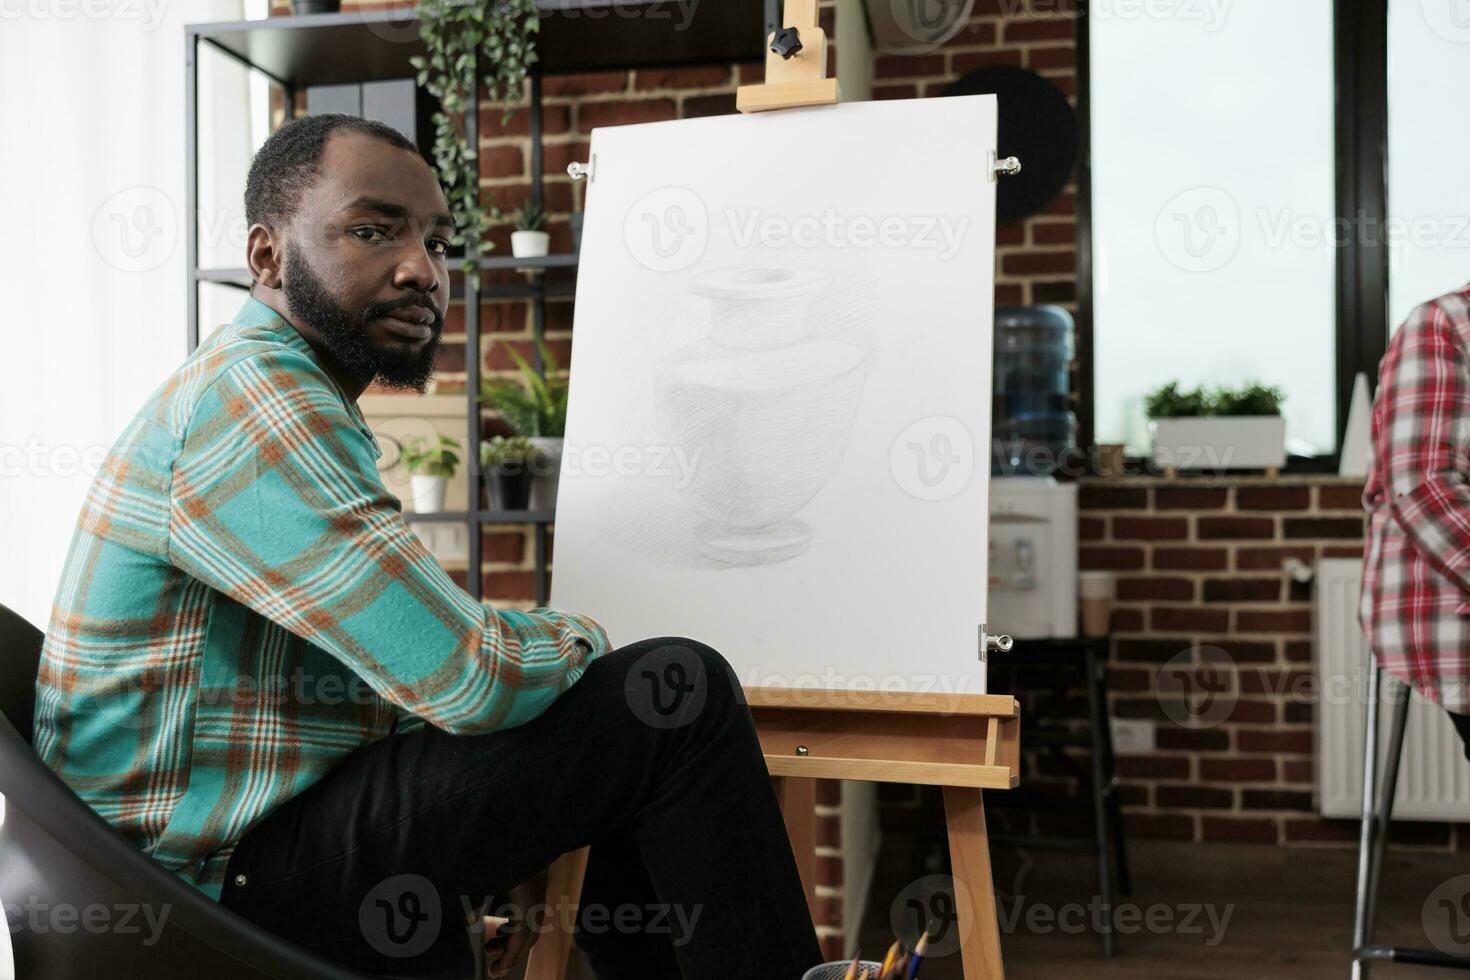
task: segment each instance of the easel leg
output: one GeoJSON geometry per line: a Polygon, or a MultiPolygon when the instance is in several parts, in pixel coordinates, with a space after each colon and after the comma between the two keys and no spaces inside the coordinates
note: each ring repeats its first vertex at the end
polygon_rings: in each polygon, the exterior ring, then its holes
{"type": "Polygon", "coordinates": [[[991,862],[981,791],[977,788],[945,786],[943,791],[953,877],[956,882],[956,909],[959,921],[971,923],[970,933],[962,938],[961,957],[965,980],[1003,980],[1004,975],[991,862]]]}
{"type": "Polygon", "coordinates": [[[590,848],[585,847],[564,854],[553,862],[548,871],[546,899],[551,911],[546,924],[546,930],[529,952],[524,980],[563,980],[573,944],[572,933],[576,920],[576,912],[590,848]]]}
{"type": "Polygon", "coordinates": [[[815,919],[816,913],[816,845],[815,780],[810,778],[784,777],[773,777],[779,803],[810,911],[815,919]]]}

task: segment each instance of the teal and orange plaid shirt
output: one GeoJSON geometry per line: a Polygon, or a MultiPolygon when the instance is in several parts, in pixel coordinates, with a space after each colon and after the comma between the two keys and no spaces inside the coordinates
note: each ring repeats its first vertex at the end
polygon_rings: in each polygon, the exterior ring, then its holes
{"type": "Polygon", "coordinates": [[[321,778],[353,751],[388,734],[429,724],[452,733],[481,733],[518,726],[537,717],[610,647],[605,631],[593,620],[544,608],[527,612],[490,609],[457,586],[407,525],[375,465],[382,452],[367,423],[295,329],[267,305],[251,297],[231,324],[220,328],[155,392],[112,447],[88,494],[72,538],[42,651],[34,741],[39,756],[103,817],[156,860],[217,900],[233,845],[259,820],[321,778]]]}

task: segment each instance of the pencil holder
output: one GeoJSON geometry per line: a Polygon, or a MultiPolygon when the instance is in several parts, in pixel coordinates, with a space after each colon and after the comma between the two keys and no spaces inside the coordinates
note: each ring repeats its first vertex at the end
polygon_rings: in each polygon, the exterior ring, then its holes
{"type": "MultiPolygon", "coordinates": [[[[807,971],[800,980],[843,980],[851,964],[851,959],[820,964],[807,971]]],[[[876,976],[876,971],[881,969],[882,963],[875,961],[859,961],[860,970],[867,970],[876,976]]]]}

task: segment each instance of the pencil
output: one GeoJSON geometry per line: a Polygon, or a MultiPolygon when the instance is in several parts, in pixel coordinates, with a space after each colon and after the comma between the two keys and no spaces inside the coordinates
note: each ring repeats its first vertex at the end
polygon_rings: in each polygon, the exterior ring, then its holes
{"type": "Polygon", "coordinates": [[[858,971],[861,959],[860,955],[854,958],[845,975],[844,980],[858,980],[858,971]]]}
{"type": "Polygon", "coordinates": [[[878,980],[890,980],[891,976],[890,972],[896,961],[901,947],[899,942],[895,941],[890,948],[883,962],[878,976],[878,980]]]}
{"type": "Polygon", "coordinates": [[[926,929],[916,944],[906,976],[904,980],[913,980],[917,975],[924,953],[927,948],[929,934],[926,929]]]}

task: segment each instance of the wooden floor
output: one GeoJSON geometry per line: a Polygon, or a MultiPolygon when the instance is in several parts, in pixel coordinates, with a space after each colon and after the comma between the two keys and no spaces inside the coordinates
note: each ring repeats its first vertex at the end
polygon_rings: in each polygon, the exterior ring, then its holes
{"type": "MultiPolygon", "coordinates": [[[[1094,890],[1094,863],[1084,856],[1001,848],[993,856],[1002,922],[1003,951],[1009,980],[1103,978],[1118,980],[1313,980],[1348,977],[1356,850],[1285,849],[1260,845],[1135,842],[1131,854],[1136,886],[1130,902],[1141,925],[1134,933],[1118,935],[1118,953],[1113,960],[1103,960],[1097,935],[1075,931],[1074,921],[1094,890]],[[1055,926],[1059,915],[1069,928],[1055,926]]],[[[1386,943],[1426,945],[1420,913],[1434,886],[1456,875],[1470,873],[1470,855],[1395,851],[1386,863],[1377,940],[1386,943]]],[[[908,883],[931,872],[903,838],[890,836],[885,842],[860,938],[863,955],[881,955],[893,938],[888,922],[891,903],[908,883]]],[[[1375,980],[1447,979],[1460,973],[1376,963],[1371,974],[1375,980]]],[[[922,980],[962,980],[957,954],[925,961],[922,980]]],[[[576,951],[567,980],[595,980],[576,951]]]]}
{"type": "MultiPolygon", "coordinates": [[[[1095,887],[1095,862],[1081,855],[997,849],[993,857],[1007,976],[1013,980],[1090,977],[1142,980],[1348,978],[1357,850],[1287,849],[1261,845],[1136,842],[1130,850],[1135,879],[1133,895],[1120,901],[1133,907],[1134,932],[1117,936],[1117,956],[1106,961],[1096,933],[1078,931],[1075,924],[1095,887]]],[[[1425,901],[1438,883],[1470,871],[1470,855],[1396,852],[1386,860],[1377,942],[1427,946],[1421,917],[1425,901]]],[[[893,938],[888,920],[892,898],[926,868],[911,869],[912,859],[900,840],[885,848],[860,939],[864,956],[884,950],[893,938]]],[[[1373,978],[1446,978],[1457,974],[1442,970],[1374,964],[1373,978]]],[[[923,980],[961,980],[957,954],[924,963],[923,980]]]]}

